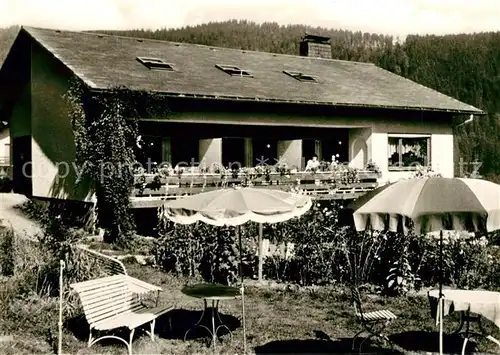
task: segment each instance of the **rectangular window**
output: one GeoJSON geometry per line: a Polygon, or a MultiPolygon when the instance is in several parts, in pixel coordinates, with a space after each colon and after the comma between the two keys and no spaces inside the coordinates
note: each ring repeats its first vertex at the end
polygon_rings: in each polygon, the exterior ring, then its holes
{"type": "Polygon", "coordinates": [[[298,80],[302,82],[317,82],[317,80],[315,76],[299,72],[292,71],[288,71],[284,70],[283,73],[284,73],[294,78],[294,79],[298,80]]]}
{"type": "Polygon", "coordinates": [[[405,171],[410,170],[415,170],[419,166],[430,166],[430,136],[416,135],[390,135],[388,139],[388,165],[389,171],[394,171],[401,170],[405,171]]]}
{"type": "Polygon", "coordinates": [[[157,70],[161,70],[174,71],[173,65],[169,63],[167,63],[161,59],[155,58],[137,57],[136,59],[141,63],[147,67],[147,68],[157,70]]]}
{"type": "Polygon", "coordinates": [[[214,65],[219,69],[232,76],[249,77],[254,77],[246,70],[244,70],[236,66],[226,65],[218,65],[214,65]]]}

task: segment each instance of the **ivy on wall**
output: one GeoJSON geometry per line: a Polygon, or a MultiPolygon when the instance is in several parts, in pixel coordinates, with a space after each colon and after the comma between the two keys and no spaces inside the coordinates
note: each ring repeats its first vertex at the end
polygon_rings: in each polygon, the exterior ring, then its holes
{"type": "Polygon", "coordinates": [[[164,117],[170,113],[166,98],[156,93],[130,90],[124,87],[117,87],[101,92],[91,92],[80,80],[76,79],[71,80],[69,89],[65,96],[65,100],[69,105],[69,111],[73,129],[76,148],[76,164],[80,170],[80,179],[79,183],[85,179],[90,179],[97,199],[96,205],[98,225],[106,231],[105,236],[106,241],[126,245],[131,240],[135,230],[135,226],[131,214],[130,197],[134,186],[133,169],[135,162],[134,148],[139,133],[138,128],[138,122],[139,118],[160,116],[164,117]]]}

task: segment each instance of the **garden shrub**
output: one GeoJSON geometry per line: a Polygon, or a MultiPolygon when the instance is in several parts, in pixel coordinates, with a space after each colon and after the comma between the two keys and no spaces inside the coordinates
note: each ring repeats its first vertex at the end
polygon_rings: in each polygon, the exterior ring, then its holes
{"type": "Polygon", "coordinates": [[[4,177],[0,176],[0,192],[3,193],[7,192],[11,192],[13,187],[12,184],[12,180],[7,177],[4,177]]]}
{"type": "Polygon", "coordinates": [[[30,219],[41,222],[43,220],[44,220],[49,212],[49,207],[50,203],[47,201],[35,199],[29,199],[20,205],[16,207],[25,215],[30,219]]]}
{"type": "Polygon", "coordinates": [[[271,225],[269,229],[269,235],[273,243],[290,242],[295,244],[293,257],[287,260],[279,260],[278,256],[266,260],[266,270],[274,269],[274,274],[282,281],[296,282],[301,285],[323,285],[335,282],[344,282],[351,281],[355,278],[362,282],[370,282],[370,276],[379,265],[379,255],[384,239],[380,239],[377,232],[372,233],[368,232],[358,233],[351,227],[342,225],[339,221],[339,212],[342,206],[339,202],[331,201],[322,201],[314,204],[310,211],[301,217],[282,223],[271,225]]]}
{"type": "MultiPolygon", "coordinates": [[[[166,271],[179,275],[193,277],[202,277],[205,281],[226,284],[232,284],[238,279],[240,262],[239,245],[235,227],[218,227],[205,224],[201,222],[191,225],[185,225],[175,224],[164,219],[160,218],[159,233],[161,237],[156,241],[154,249],[155,265],[166,271]]],[[[252,223],[248,223],[238,229],[242,233],[243,265],[243,271],[245,275],[253,275],[255,262],[255,242],[257,226],[252,223]]]]}
{"type": "Polygon", "coordinates": [[[57,333],[59,285],[59,260],[65,261],[63,303],[65,308],[64,315],[66,319],[81,314],[81,309],[78,300],[70,291],[69,284],[92,278],[98,275],[98,271],[88,260],[84,254],[70,247],[80,239],[79,233],[66,225],[56,216],[47,215],[42,221],[43,233],[38,236],[38,240],[33,240],[26,238],[14,238],[12,257],[13,271],[10,277],[0,280],[0,321],[5,331],[44,336],[57,333]]]}
{"type": "MultiPolygon", "coordinates": [[[[293,243],[294,247],[291,257],[277,254],[266,257],[263,266],[264,277],[278,281],[295,283],[304,286],[351,282],[355,280],[359,283],[373,285],[372,289],[381,291],[388,295],[404,295],[418,290],[422,287],[435,287],[439,280],[439,238],[426,235],[371,231],[357,232],[350,226],[346,226],[340,221],[339,213],[342,209],[341,203],[333,201],[323,201],[314,204],[310,211],[300,217],[281,223],[264,225],[264,237],[275,245],[293,243]]],[[[156,264],[167,271],[187,276],[202,276],[206,281],[232,282],[238,274],[238,247],[234,237],[234,228],[213,227],[202,223],[186,226],[178,225],[168,222],[163,228],[155,250],[156,264]]],[[[492,289],[500,288],[499,264],[500,258],[497,248],[492,246],[486,237],[476,238],[462,232],[445,232],[446,237],[443,252],[443,264],[444,284],[464,288],[482,287],[492,289]]],[[[257,224],[247,224],[242,230],[245,243],[245,261],[246,275],[254,275],[257,267],[257,224]]]]}
{"type": "MultiPolygon", "coordinates": [[[[493,261],[492,249],[489,245],[487,238],[483,236],[479,238],[470,235],[466,232],[445,231],[443,237],[443,283],[461,288],[474,288],[487,285],[488,275],[491,270],[490,266],[493,261]]],[[[439,279],[439,267],[440,263],[439,254],[439,238],[437,232],[434,237],[427,237],[422,247],[426,252],[426,256],[421,272],[422,278],[427,285],[433,285],[438,283],[439,279]]]]}
{"type": "MultiPolygon", "coordinates": [[[[0,225],[0,275],[7,276],[11,276],[14,271],[14,233],[12,228],[8,228],[0,225]]],[[[0,219],[0,224],[2,222],[0,219]]]]}

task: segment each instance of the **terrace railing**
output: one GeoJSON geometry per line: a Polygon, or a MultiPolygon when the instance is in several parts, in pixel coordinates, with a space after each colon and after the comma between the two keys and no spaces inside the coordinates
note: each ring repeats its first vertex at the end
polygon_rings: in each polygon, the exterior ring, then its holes
{"type": "Polygon", "coordinates": [[[377,179],[381,176],[377,171],[359,170],[351,168],[346,168],[329,171],[307,172],[284,172],[268,171],[258,172],[247,170],[218,173],[196,173],[192,172],[172,173],[160,173],[153,174],[139,173],[134,175],[135,187],[131,197],[135,199],[148,197],[153,198],[174,198],[224,188],[228,188],[236,186],[251,186],[259,188],[266,188],[281,189],[306,194],[318,199],[353,199],[377,187],[377,179]]]}

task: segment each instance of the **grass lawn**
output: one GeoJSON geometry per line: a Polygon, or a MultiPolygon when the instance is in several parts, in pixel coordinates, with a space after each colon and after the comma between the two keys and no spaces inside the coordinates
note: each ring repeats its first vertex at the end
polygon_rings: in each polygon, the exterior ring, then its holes
{"type": "MultiPolygon", "coordinates": [[[[248,286],[246,290],[247,340],[247,351],[258,354],[281,353],[349,353],[352,337],[360,328],[356,322],[348,296],[340,289],[324,289],[301,291],[248,286]]],[[[186,282],[149,267],[131,264],[126,266],[131,276],[163,287],[160,303],[166,305],[173,304],[176,309],[168,314],[171,320],[172,331],[169,326],[168,317],[158,319],[156,330],[158,335],[155,343],[147,335],[137,334],[133,346],[133,354],[208,354],[213,353],[200,338],[183,342],[184,332],[198,320],[203,304],[201,300],[183,295],[180,290],[186,282]]],[[[409,354],[416,353],[438,352],[438,337],[430,314],[427,296],[389,298],[366,296],[365,305],[367,310],[385,308],[390,309],[399,316],[388,331],[400,352],[409,354]]],[[[98,343],[87,349],[86,343],[88,328],[82,320],[71,320],[64,331],[63,352],[69,354],[127,354],[125,344],[113,341],[98,343]]],[[[9,339],[0,337],[0,354],[13,354],[54,353],[46,338],[24,333],[15,333],[9,339]]],[[[224,320],[234,329],[232,344],[226,336],[222,344],[217,343],[217,352],[227,354],[243,354],[242,329],[238,326],[241,313],[241,303],[238,299],[222,302],[220,309],[224,320]]],[[[448,352],[459,353],[462,343],[457,337],[446,337],[445,348],[448,352]]],[[[482,341],[478,344],[481,352],[498,353],[498,347],[491,342],[482,341]]],[[[456,316],[446,318],[445,332],[450,332],[458,325],[456,316]]],[[[484,327],[491,331],[493,336],[500,338],[499,330],[487,322],[484,327]]],[[[364,345],[367,353],[382,353],[383,349],[364,345]]]]}

